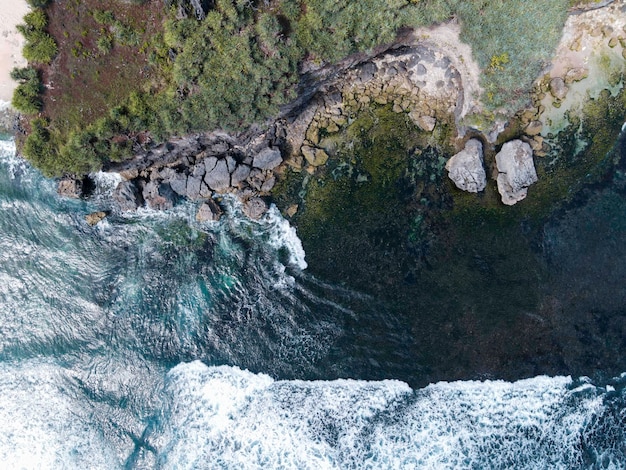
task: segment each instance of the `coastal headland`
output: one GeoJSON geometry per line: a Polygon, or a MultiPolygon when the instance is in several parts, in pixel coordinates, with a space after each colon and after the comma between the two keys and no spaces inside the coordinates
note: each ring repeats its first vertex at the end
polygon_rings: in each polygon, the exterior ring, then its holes
{"type": "MultiPolygon", "coordinates": [[[[91,215],[89,224],[97,224],[110,211],[131,211],[143,206],[165,211],[184,199],[197,202],[199,223],[219,220],[227,193],[239,198],[248,217],[261,218],[272,202],[297,227],[312,275],[363,295],[343,298],[354,312],[374,307],[411,325],[412,353],[426,381],[473,377],[516,377],[550,373],[585,373],[590,355],[609,370],[621,371],[624,365],[620,335],[606,335],[606,324],[625,316],[617,310],[591,311],[585,307],[604,294],[603,290],[588,292],[584,303],[567,303],[574,296],[572,284],[549,263],[559,263],[547,234],[570,231],[570,213],[588,210],[589,189],[613,183],[626,162],[617,141],[625,116],[626,1],[609,2],[497,2],[480,9],[477,2],[401,2],[390,12],[372,0],[369,20],[340,32],[338,23],[354,17],[356,5],[332,12],[326,2],[310,2],[306,11],[286,7],[299,2],[271,2],[250,11],[240,2],[218,2],[212,10],[200,2],[170,2],[166,13],[159,2],[145,2],[140,15],[133,5],[108,2],[51,2],[43,31],[55,39],[57,51],[19,79],[23,87],[38,83],[42,93],[31,112],[23,115],[19,140],[24,155],[48,175],[58,177],[61,195],[89,198],[90,172],[102,170],[122,176],[108,209],[91,215]],[[390,28],[371,38],[367,29],[384,9],[390,28]],[[62,25],[77,20],[64,34],[62,25]]],[[[392,360],[393,351],[381,351],[378,363],[392,360]]]]}

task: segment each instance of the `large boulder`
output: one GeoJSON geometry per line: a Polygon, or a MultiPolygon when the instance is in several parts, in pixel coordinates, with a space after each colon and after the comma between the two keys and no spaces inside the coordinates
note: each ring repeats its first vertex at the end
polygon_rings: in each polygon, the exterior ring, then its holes
{"type": "Polygon", "coordinates": [[[486,175],[483,165],[483,150],[482,143],[478,140],[474,139],[470,139],[466,144],[463,150],[450,158],[446,164],[446,168],[449,177],[459,189],[474,193],[484,190],[486,186],[486,175]]]}
{"type": "Polygon", "coordinates": [[[528,187],[537,181],[537,176],[533,161],[532,152],[530,145],[520,140],[515,140],[507,142],[503,145],[501,150],[496,156],[496,163],[498,171],[497,184],[498,190],[505,205],[513,205],[526,197],[528,187]]]}
{"type": "Polygon", "coordinates": [[[129,211],[136,210],[142,203],[139,191],[133,180],[119,182],[113,194],[113,199],[120,211],[129,211]]]}
{"type": "Polygon", "coordinates": [[[250,166],[243,164],[239,164],[233,172],[231,176],[231,186],[238,186],[242,182],[246,180],[250,174],[251,170],[250,166]]]}
{"type": "Polygon", "coordinates": [[[272,169],[276,167],[282,163],[282,159],[280,151],[278,149],[274,149],[267,147],[254,156],[253,162],[253,166],[262,170],[268,170],[272,169]]]}
{"type": "Polygon", "coordinates": [[[199,222],[214,221],[218,221],[223,213],[221,207],[213,199],[209,199],[200,205],[196,214],[196,220],[199,222]]]}
{"type": "Polygon", "coordinates": [[[226,160],[221,159],[216,162],[215,167],[209,170],[207,166],[207,172],[204,179],[209,188],[215,191],[222,191],[230,187],[230,175],[227,164],[226,160]]]}

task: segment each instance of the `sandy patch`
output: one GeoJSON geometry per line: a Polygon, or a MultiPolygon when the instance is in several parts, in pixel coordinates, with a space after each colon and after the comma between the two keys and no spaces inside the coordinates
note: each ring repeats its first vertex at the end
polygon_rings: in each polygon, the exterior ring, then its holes
{"type": "Polygon", "coordinates": [[[461,26],[455,20],[432,27],[416,29],[415,36],[421,44],[426,44],[440,51],[450,59],[453,66],[461,75],[464,99],[460,110],[456,110],[457,123],[470,113],[480,112],[483,108],[480,99],[483,90],[479,83],[481,74],[480,67],[473,57],[472,50],[470,46],[460,40],[461,26]]]}
{"type": "Polygon", "coordinates": [[[12,94],[16,84],[10,77],[10,71],[15,67],[22,67],[26,65],[26,61],[23,58],[21,52],[24,42],[23,38],[16,29],[16,25],[22,23],[23,16],[30,10],[25,0],[0,0],[0,107],[4,107],[11,100],[12,94]]]}

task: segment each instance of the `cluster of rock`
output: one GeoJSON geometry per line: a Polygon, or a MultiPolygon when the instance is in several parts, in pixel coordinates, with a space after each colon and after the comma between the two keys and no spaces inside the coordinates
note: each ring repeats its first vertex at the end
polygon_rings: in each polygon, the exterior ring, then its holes
{"type": "Polygon", "coordinates": [[[427,132],[433,132],[438,118],[454,114],[463,98],[463,88],[460,74],[454,67],[449,58],[439,51],[420,45],[405,48],[374,58],[346,71],[337,79],[320,91],[321,97],[310,106],[289,129],[287,138],[294,152],[293,165],[300,168],[306,162],[311,170],[326,163],[331,149],[327,148],[322,136],[339,132],[342,127],[351,123],[356,115],[364,108],[373,105],[392,105],[392,110],[397,113],[405,113],[418,127],[427,132]]]}
{"type": "MultiPolygon", "coordinates": [[[[497,170],[497,187],[504,205],[513,205],[527,197],[527,188],[538,180],[533,159],[533,152],[531,146],[522,140],[517,139],[505,143],[495,157],[497,170]]],[[[473,193],[477,193],[485,189],[487,182],[485,170],[482,143],[476,139],[470,139],[466,144],[464,149],[450,158],[446,164],[449,177],[459,189],[473,193]]]]}
{"type": "Polygon", "coordinates": [[[230,193],[236,194],[244,203],[244,208],[250,217],[259,218],[268,208],[262,197],[268,195],[277,180],[273,172],[283,161],[275,127],[271,140],[264,133],[245,145],[226,134],[200,135],[172,142],[155,148],[143,155],[138,155],[133,161],[108,169],[119,172],[123,179],[114,191],[113,198],[119,210],[125,211],[134,210],[144,205],[155,210],[170,209],[181,198],[204,202],[198,211],[197,220],[216,220],[221,212],[218,205],[212,200],[214,196],[230,193]]]}

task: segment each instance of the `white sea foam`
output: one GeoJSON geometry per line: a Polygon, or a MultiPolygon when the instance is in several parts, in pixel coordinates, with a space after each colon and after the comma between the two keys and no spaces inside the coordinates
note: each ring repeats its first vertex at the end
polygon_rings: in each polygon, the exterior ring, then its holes
{"type": "Polygon", "coordinates": [[[96,195],[102,194],[103,195],[110,195],[114,191],[117,186],[123,179],[119,173],[113,172],[107,172],[99,171],[89,175],[94,182],[96,186],[96,195]]]}
{"type": "Polygon", "coordinates": [[[276,206],[272,204],[266,216],[267,222],[271,228],[269,244],[276,249],[284,248],[288,250],[290,264],[296,266],[303,271],[308,266],[305,260],[305,253],[301,241],[298,237],[296,231],[282,215],[276,206]]]}
{"type": "Polygon", "coordinates": [[[88,418],[80,417],[80,411],[71,397],[64,392],[63,384],[66,377],[62,368],[51,364],[29,361],[17,366],[0,364],[0,461],[4,469],[68,469],[72,468],[107,469],[122,468],[115,453],[98,429],[88,418]]]}
{"type": "Polygon", "coordinates": [[[346,380],[326,382],[279,381],[232,367],[209,367],[197,362],[177,366],[168,373],[166,391],[170,401],[161,428],[153,437],[163,468],[191,469],[214,468],[296,468],[300,469],[351,468],[578,468],[583,464],[579,445],[584,427],[604,409],[599,393],[581,394],[567,389],[573,383],[569,377],[541,377],[510,383],[501,381],[438,383],[417,391],[398,381],[373,382],[346,380]]]}

